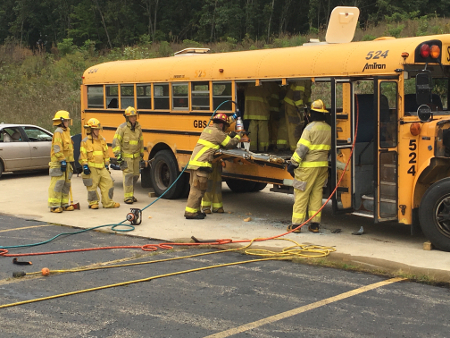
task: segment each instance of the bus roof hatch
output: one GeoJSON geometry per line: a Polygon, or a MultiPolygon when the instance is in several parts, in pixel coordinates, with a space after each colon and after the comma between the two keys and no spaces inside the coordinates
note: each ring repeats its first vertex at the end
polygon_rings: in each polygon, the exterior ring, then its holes
{"type": "Polygon", "coordinates": [[[184,55],[188,55],[203,54],[209,52],[210,49],[208,48],[194,47],[189,47],[191,48],[186,48],[177,52],[174,53],[174,56],[184,55]]]}
{"type": "Polygon", "coordinates": [[[358,8],[356,7],[336,6],[333,10],[331,14],[327,29],[326,38],[326,43],[350,43],[353,39],[360,12],[358,8]]]}

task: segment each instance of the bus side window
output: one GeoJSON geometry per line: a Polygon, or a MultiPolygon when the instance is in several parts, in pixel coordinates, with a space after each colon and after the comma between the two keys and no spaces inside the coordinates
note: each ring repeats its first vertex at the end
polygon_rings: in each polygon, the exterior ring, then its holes
{"type": "Polygon", "coordinates": [[[88,108],[103,108],[103,101],[104,95],[103,90],[103,86],[89,86],[88,85],[87,90],[88,108]]]}
{"type": "Polygon", "coordinates": [[[232,111],[232,102],[230,102],[232,99],[232,83],[230,82],[224,82],[222,83],[213,83],[213,107],[214,111],[219,105],[225,101],[229,100],[229,102],[224,103],[220,108],[220,110],[232,111]]]}
{"type": "Polygon", "coordinates": [[[121,91],[121,97],[120,95],[121,103],[121,109],[125,109],[130,106],[134,107],[135,106],[134,101],[134,86],[132,85],[121,85],[120,89],[121,91]]]}
{"type": "Polygon", "coordinates": [[[154,109],[163,109],[168,110],[170,101],[169,100],[169,85],[167,84],[154,84],[154,94],[153,92],[154,98],[154,109]]]}
{"type": "Polygon", "coordinates": [[[137,93],[137,107],[139,110],[146,109],[152,109],[151,94],[151,85],[147,84],[148,85],[137,85],[136,89],[137,93]]]}
{"type": "Polygon", "coordinates": [[[118,105],[118,85],[110,85],[106,86],[106,104],[108,109],[115,109],[119,108],[118,105]]]}
{"type": "Polygon", "coordinates": [[[210,110],[210,99],[209,82],[194,82],[191,84],[192,106],[192,110],[210,110]]]}
{"type": "Polygon", "coordinates": [[[172,84],[172,99],[173,97],[172,108],[174,110],[187,110],[189,107],[188,84],[186,83],[176,83],[172,84]]]}

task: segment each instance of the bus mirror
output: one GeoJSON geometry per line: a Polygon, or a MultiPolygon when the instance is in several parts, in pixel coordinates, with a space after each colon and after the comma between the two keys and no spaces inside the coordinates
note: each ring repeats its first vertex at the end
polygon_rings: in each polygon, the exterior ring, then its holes
{"type": "Polygon", "coordinates": [[[432,120],[433,116],[431,109],[427,104],[423,104],[419,106],[417,110],[417,114],[419,118],[422,122],[427,122],[431,120],[432,120]]]}
{"type": "Polygon", "coordinates": [[[432,102],[432,84],[431,73],[427,71],[419,73],[418,73],[416,77],[416,100],[418,105],[428,104],[432,102]]]}

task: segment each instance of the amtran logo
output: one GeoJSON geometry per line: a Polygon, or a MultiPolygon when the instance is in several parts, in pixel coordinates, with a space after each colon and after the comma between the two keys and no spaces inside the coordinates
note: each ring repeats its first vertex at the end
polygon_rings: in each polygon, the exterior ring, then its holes
{"type": "Polygon", "coordinates": [[[366,70],[379,70],[386,69],[386,64],[379,64],[375,62],[373,63],[366,63],[362,71],[363,73],[366,70]]]}

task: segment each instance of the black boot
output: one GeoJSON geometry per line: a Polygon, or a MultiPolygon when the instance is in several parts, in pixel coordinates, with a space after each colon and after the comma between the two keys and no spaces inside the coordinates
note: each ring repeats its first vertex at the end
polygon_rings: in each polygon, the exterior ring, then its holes
{"type": "Polygon", "coordinates": [[[308,227],[308,229],[310,232],[317,233],[319,232],[320,224],[318,223],[311,223],[308,227]]]}
{"type": "Polygon", "coordinates": [[[185,215],[185,218],[188,219],[203,219],[207,216],[203,213],[200,213],[200,212],[196,214],[191,214],[185,215]]]}

